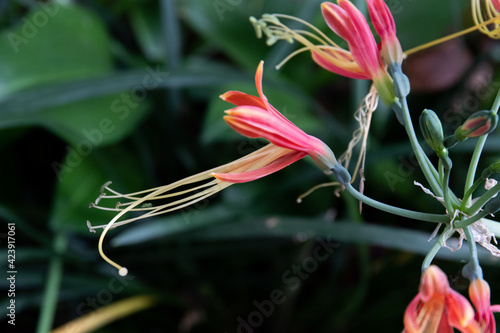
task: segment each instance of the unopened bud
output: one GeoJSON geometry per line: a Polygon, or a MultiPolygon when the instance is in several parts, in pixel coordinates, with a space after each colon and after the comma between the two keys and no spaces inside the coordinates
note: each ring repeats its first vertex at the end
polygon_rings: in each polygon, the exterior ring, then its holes
{"type": "Polygon", "coordinates": [[[470,116],[464,123],[464,124],[457,128],[454,134],[455,138],[459,141],[463,141],[468,138],[473,137],[477,137],[491,133],[496,127],[498,120],[498,115],[492,111],[485,110],[479,111],[470,116]]]}
{"type": "Polygon", "coordinates": [[[448,151],[444,144],[444,137],[443,132],[442,125],[438,117],[434,111],[425,108],[420,117],[420,125],[422,133],[427,143],[436,153],[440,159],[444,160],[448,160],[448,151]]]}
{"type": "Polygon", "coordinates": [[[500,173],[500,160],[499,160],[485,168],[482,173],[482,178],[484,179],[489,178],[490,175],[494,173],[500,173]]]}

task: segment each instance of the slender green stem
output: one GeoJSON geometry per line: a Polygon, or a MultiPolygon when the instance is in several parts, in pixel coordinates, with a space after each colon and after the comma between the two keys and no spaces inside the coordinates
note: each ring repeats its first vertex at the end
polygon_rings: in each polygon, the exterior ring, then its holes
{"type": "Polygon", "coordinates": [[[436,241],[429,252],[426,255],[422,264],[422,273],[426,269],[431,265],[432,261],[437,254],[438,252],[443,246],[446,241],[452,234],[450,231],[451,229],[451,225],[448,225],[438,237],[436,241]]]}
{"type": "Polygon", "coordinates": [[[453,223],[456,229],[460,228],[464,228],[474,223],[484,217],[488,215],[488,213],[484,211],[482,211],[467,219],[453,223]]]}
{"type": "Polygon", "coordinates": [[[494,196],[500,191],[500,182],[499,182],[489,190],[485,193],[471,206],[466,210],[466,214],[468,215],[472,215],[476,213],[482,207],[494,196]]]}
{"type": "Polygon", "coordinates": [[[352,196],[366,204],[373,207],[386,212],[396,215],[413,219],[430,222],[441,223],[449,223],[449,216],[444,215],[425,213],[414,211],[404,209],[385,204],[373,199],[366,196],[357,191],[350,183],[345,184],[346,189],[352,196]]]}
{"type": "Polygon", "coordinates": [[[63,232],[56,234],[54,239],[53,246],[54,251],[49,266],[48,276],[45,287],[40,316],[38,321],[36,333],[45,333],[51,330],[58,300],[58,296],[62,275],[62,271],[63,261],[62,256],[66,249],[67,243],[67,235],[63,232]]]}
{"type": "Polygon", "coordinates": [[[447,210],[449,215],[452,216],[454,212],[454,208],[451,203],[450,198],[449,180],[450,176],[451,170],[450,168],[445,168],[443,180],[443,195],[445,206],[447,210]]]}
{"type": "Polygon", "coordinates": [[[408,136],[410,140],[411,145],[422,171],[433,191],[438,196],[442,194],[442,190],[437,180],[439,177],[438,173],[432,165],[428,159],[418,141],[413,125],[411,118],[407,102],[406,97],[401,100],[402,113],[404,120],[404,125],[408,136]]]}
{"type": "Polygon", "coordinates": [[[469,264],[472,269],[473,277],[470,279],[473,280],[476,278],[481,278],[483,277],[482,272],[482,270],[479,263],[478,256],[477,247],[472,233],[469,226],[463,228],[463,230],[467,239],[469,247],[470,255],[470,260],[469,264]]]}
{"type": "Polygon", "coordinates": [[[481,177],[480,179],[476,180],[476,182],[468,189],[463,198],[462,205],[461,203],[460,209],[461,211],[465,211],[466,209],[466,203],[468,200],[472,195],[479,185],[485,181],[485,179],[481,177]]]}
{"type": "MultiPolygon", "coordinates": [[[[464,192],[466,192],[472,187],[474,180],[479,160],[485,144],[488,134],[487,134],[480,137],[477,143],[472,157],[470,162],[468,172],[466,178],[464,192]]],[[[497,113],[500,106],[500,90],[499,90],[491,110],[492,112],[497,113]]],[[[469,196],[465,201],[465,207],[470,206],[471,202],[471,197],[469,196]]]]}

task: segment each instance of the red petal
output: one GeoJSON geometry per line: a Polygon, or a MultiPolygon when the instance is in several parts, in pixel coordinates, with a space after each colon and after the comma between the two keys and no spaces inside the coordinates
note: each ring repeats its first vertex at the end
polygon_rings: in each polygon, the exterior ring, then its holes
{"type": "Polygon", "coordinates": [[[303,152],[293,151],[285,155],[284,155],[265,166],[256,170],[238,173],[213,173],[212,175],[216,178],[220,180],[225,182],[236,183],[240,183],[252,181],[266,176],[270,174],[278,171],[293,163],[306,156],[307,154],[303,152]]]}
{"type": "Polygon", "coordinates": [[[254,106],[259,107],[264,109],[266,108],[266,104],[262,102],[262,100],[258,97],[241,92],[237,91],[229,91],[220,96],[221,99],[237,106],[254,106]]]}

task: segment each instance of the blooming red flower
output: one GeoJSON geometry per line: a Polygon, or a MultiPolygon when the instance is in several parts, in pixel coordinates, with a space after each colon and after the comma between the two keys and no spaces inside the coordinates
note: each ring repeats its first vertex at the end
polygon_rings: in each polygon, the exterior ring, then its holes
{"type": "MultiPolygon", "coordinates": [[[[317,52],[313,51],[313,59],[321,66],[328,70],[336,73],[354,78],[367,79],[372,79],[381,98],[385,104],[390,105],[395,101],[395,95],[392,80],[387,71],[386,67],[379,52],[375,39],[365,18],[361,12],[348,0],[338,0],[338,5],[330,2],[324,2],[321,7],[323,16],[329,27],[338,35],[348,43],[350,53],[346,53],[344,50],[332,49],[325,49],[324,52],[317,52]],[[340,53],[340,51],[349,67],[340,66],[331,60],[331,55],[340,53]]],[[[379,2],[370,3],[371,14],[376,20],[377,29],[383,34],[386,47],[390,47],[394,44],[395,32],[395,28],[386,27],[387,23],[391,24],[387,17],[391,13],[379,2]]]]}
{"type": "Polygon", "coordinates": [[[436,266],[430,265],[424,272],[421,278],[419,292],[413,300],[409,304],[405,312],[404,319],[405,333],[412,333],[443,332],[452,333],[454,327],[461,332],[473,333],[471,332],[481,332],[478,324],[474,319],[474,310],[466,298],[457,292],[450,288],[446,275],[436,266]]]}
{"type": "MultiPolygon", "coordinates": [[[[226,111],[225,121],[235,130],[242,135],[252,138],[264,138],[270,141],[275,146],[290,150],[288,154],[279,158],[271,165],[276,171],[308,155],[323,169],[330,170],[336,163],[335,156],[328,146],[314,136],[308,135],[291,122],[272,106],[268,101],[262,90],[262,81],[263,63],[261,61],[256,72],[255,81],[259,97],[236,91],[230,91],[220,96],[224,100],[237,106],[226,111]]],[[[242,173],[234,173],[228,174],[216,173],[212,174],[218,179],[229,182],[240,182],[252,180],[247,177],[258,176],[260,172],[270,170],[261,170],[242,173]]]]}
{"type": "Polygon", "coordinates": [[[479,278],[472,281],[469,287],[469,295],[472,302],[477,311],[475,315],[475,319],[478,323],[481,329],[481,332],[488,333],[492,333],[496,332],[496,326],[494,317],[492,312],[500,312],[500,305],[491,305],[490,300],[490,288],[488,284],[485,280],[479,278]]]}

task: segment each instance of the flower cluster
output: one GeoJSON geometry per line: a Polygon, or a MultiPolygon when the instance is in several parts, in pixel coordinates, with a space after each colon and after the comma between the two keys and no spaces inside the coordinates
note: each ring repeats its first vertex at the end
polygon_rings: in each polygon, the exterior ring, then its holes
{"type": "MultiPolygon", "coordinates": [[[[88,225],[91,231],[100,228],[104,229],[99,240],[99,251],[104,259],[119,269],[123,276],[127,270],[105,256],[102,250],[103,239],[108,229],[140,219],[179,210],[206,198],[233,184],[253,181],[278,171],[309,155],[320,169],[332,172],[339,184],[359,201],[384,211],[407,218],[439,223],[435,235],[444,224],[444,229],[424,259],[419,292],[409,304],[404,314],[404,333],[432,332],[486,332],[491,333],[496,331],[493,312],[500,312],[500,305],[491,305],[489,284],[483,280],[475,243],[485,246],[493,255],[500,256],[493,233],[487,229],[484,219],[500,210],[500,184],[488,177],[500,171],[498,160],[486,168],[476,181],[476,171],[481,153],[488,135],[496,128],[500,103],[500,91],[492,109],[475,112],[450,135],[446,137],[438,114],[426,108],[420,116],[420,128],[427,145],[436,153],[438,162],[436,167],[424,152],[416,135],[406,96],[409,92],[409,84],[402,71],[403,51],[396,35],[396,26],[391,12],[383,0],[366,0],[372,24],[380,39],[378,46],[367,21],[359,9],[347,0],[338,0],[337,4],[326,2],[321,5],[321,12],[330,29],[347,43],[348,49],[342,48],[333,42],[323,33],[306,22],[284,15],[263,15],[262,19],[250,18],[259,36],[266,35],[269,44],[282,40],[300,42],[304,47],[291,55],[306,51],[310,52],[313,60],[326,70],[354,79],[366,79],[374,81],[370,93],[371,107],[376,108],[372,100],[375,89],[384,103],[392,108],[406,132],[417,161],[431,189],[422,188],[440,201],[446,214],[433,214],[408,210],[379,202],[354,189],[347,163],[340,165],[331,149],[321,140],[304,132],[286,118],[269,103],[262,89],[263,61],[259,63],[255,77],[257,96],[238,91],[229,91],[220,96],[225,101],[235,106],[225,112],[224,119],[232,129],[249,138],[263,138],[269,141],[268,145],[235,161],[161,187],[129,194],[118,193],[105,184],[100,195],[91,207],[118,212],[108,224],[97,226],[88,225]],[[466,238],[470,249],[470,258],[463,275],[470,279],[469,296],[472,304],[462,295],[451,288],[445,274],[436,266],[431,264],[438,251],[448,246],[447,241],[455,233],[460,233],[459,248],[466,238]],[[479,138],[466,176],[464,195],[460,199],[450,187],[451,148],[469,138],[479,138]],[[310,27],[316,34],[299,30],[291,30],[279,18],[296,20],[310,27]],[[482,183],[488,191],[473,200],[472,195],[482,183]],[[140,216],[122,219],[128,212],[142,212],[140,216]],[[100,205],[110,201],[122,200],[114,205],[100,205]]],[[[500,11],[500,0],[485,1],[490,24],[496,26],[500,11]]],[[[362,122],[369,128],[370,111],[362,122]]],[[[365,143],[368,130],[361,132],[365,143]]],[[[477,29],[487,26],[478,22],[477,29]]],[[[472,0],[473,7],[478,2],[472,0]]]]}

